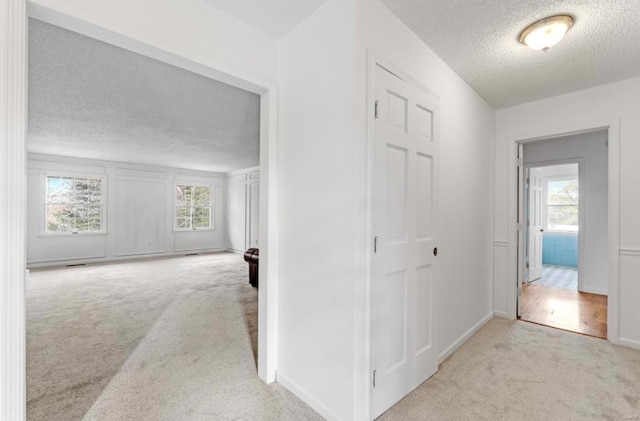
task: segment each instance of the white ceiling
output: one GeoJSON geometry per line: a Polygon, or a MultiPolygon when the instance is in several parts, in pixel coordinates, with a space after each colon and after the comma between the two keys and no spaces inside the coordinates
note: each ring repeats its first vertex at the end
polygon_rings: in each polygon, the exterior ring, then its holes
{"type": "Polygon", "coordinates": [[[29,121],[27,147],[29,152],[210,171],[225,172],[259,165],[259,141],[260,99],[257,95],[37,20],[31,19],[29,23],[29,121]]]}
{"type": "MultiPolygon", "coordinates": [[[[259,96],[84,36],[32,19],[30,25],[29,116],[28,150],[32,152],[224,172],[259,165],[259,96]]],[[[629,78],[640,76],[640,6],[636,0],[381,0],[493,107],[501,108],[629,78]],[[517,42],[518,35],[527,25],[543,17],[557,13],[571,14],[577,20],[565,39],[546,53],[533,51],[517,42]]],[[[281,38],[327,0],[204,0],[275,38],[281,38]]]]}
{"type": "Polygon", "coordinates": [[[640,76],[640,4],[638,0],[403,0],[382,0],[390,9],[490,104],[497,109],[629,78],[640,76]],[[553,14],[569,14],[575,17],[575,24],[563,41],[545,53],[531,50],[518,42],[519,33],[529,24],[553,14]]]}
{"type": "MultiPolygon", "coordinates": [[[[634,0],[382,0],[391,10],[492,106],[498,109],[638,76],[640,70],[640,2],[634,0]],[[540,19],[555,14],[571,14],[575,19],[575,24],[562,42],[545,53],[531,50],[518,42],[519,33],[528,25],[540,19]]],[[[282,37],[326,0],[205,0],[222,10],[277,38],[282,37]]]]}
{"type": "Polygon", "coordinates": [[[319,7],[327,0],[224,0],[205,0],[209,3],[223,11],[268,34],[277,39],[281,38],[319,7]]]}

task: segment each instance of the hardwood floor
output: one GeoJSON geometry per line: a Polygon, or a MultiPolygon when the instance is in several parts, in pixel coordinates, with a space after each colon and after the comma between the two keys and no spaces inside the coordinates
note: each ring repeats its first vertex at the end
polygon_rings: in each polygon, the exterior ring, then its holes
{"type": "Polygon", "coordinates": [[[522,320],[601,338],[607,338],[607,296],[581,292],[570,290],[524,283],[522,293],[522,309],[521,320],[522,320]]]}

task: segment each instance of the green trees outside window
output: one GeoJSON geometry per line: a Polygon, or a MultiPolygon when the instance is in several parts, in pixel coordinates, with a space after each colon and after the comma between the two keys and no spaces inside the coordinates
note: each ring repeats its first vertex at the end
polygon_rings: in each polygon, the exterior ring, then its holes
{"type": "Polygon", "coordinates": [[[46,176],[46,232],[51,234],[60,233],[99,233],[103,231],[103,187],[101,178],[54,176],[46,176]]]}
{"type": "Polygon", "coordinates": [[[213,228],[212,223],[212,191],[211,186],[205,186],[178,184],[176,186],[176,229],[181,230],[189,230],[213,228]]]}
{"type": "Polygon", "coordinates": [[[579,185],[577,180],[557,180],[548,182],[547,209],[547,229],[554,231],[564,231],[577,232],[579,224],[578,214],[579,192],[579,185]]]}

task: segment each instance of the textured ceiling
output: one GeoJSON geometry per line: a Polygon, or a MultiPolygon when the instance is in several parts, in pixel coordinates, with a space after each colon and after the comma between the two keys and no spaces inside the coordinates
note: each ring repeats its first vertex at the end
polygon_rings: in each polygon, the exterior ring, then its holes
{"type": "Polygon", "coordinates": [[[268,0],[205,0],[209,3],[229,14],[268,34],[277,39],[281,38],[319,7],[322,4],[327,0],[268,0]]]}
{"type": "Polygon", "coordinates": [[[382,0],[392,11],[488,102],[497,109],[621,80],[640,75],[640,0],[390,0],[382,0]],[[552,14],[569,14],[575,17],[575,24],[563,41],[546,52],[533,51],[518,42],[519,33],[531,23],[552,14]]]}
{"type": "Polygon", "coordinates": [[[257,95],[37,20],[29,19],[29,121],[27,147],[29,152],[211,171],[225,172],[259,165],[259,139],[260,99],[257,95]]]}

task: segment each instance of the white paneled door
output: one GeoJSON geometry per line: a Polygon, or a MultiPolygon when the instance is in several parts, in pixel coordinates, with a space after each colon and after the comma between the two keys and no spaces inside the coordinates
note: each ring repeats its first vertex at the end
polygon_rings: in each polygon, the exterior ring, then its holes
{"type": "Polygon", "coordinates": [[[529,210],[528,214],[529,242],[528,253],[529,251],[528,262],[528,280],[529,282],[542,278],[542,252],[543,220],[542,216],[543,204],[543,181],[540,175],[540,168],[531,168],[529,171],[528,185],[529,193],[529,210]]]}
{"type": "Polygon", "coordinates": [[[437,371],[436,320],[435,296],[436,284],[435,257],[437,253],[435,241],[435,178],[437,98],[415,83],[405,81],[376,64],[374,79],[376,102],[375,139],[375,155],[373,189],[374,250],[372,272],[372,417],[377,417],[437,371]]]}

